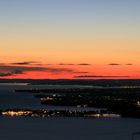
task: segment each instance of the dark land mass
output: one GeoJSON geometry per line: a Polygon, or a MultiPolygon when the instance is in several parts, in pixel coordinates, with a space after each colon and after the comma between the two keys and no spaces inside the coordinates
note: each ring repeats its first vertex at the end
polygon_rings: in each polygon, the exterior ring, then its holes
{"type": "Polygon", "coordinates": [[[101,86],[107,87],[114,86],[139,86],[140,84],[140,79],[116,79],[118,80],[112,79],[108,79],[104,80],[106,79],[97,80],[81,79],[58,79],[54,80],[48,79],[0,79],[0,83],[27,83],[33,85],[39,85],[43,84],[54,85],[84,85],[101,86]]]}
{"type": "Polygon", "coordinates": [[[86,108],[87,107],[102,108],[106,108],[108,112],[113,112],[113,113],[121,115],[123,117],[129,117],[140,118],[140,88],[126,88],[122,87],[118,88],[113,87],[115,88],[84,88],[86,89],[79,88],[59,89],[38,89],[20,90],[16,90],[16,92],[29,92],[36,93],[35,97],[40,99],[41,104],[45,105],[62,106],[69,106],[82,107],[86,108]]]}

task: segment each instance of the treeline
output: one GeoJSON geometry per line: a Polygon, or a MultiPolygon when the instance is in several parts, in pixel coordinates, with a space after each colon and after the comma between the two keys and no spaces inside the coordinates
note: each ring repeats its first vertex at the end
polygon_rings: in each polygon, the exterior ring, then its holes
{"type": "Polygon", "coordinates": [[[140,79],[108,79],[104,80],[106,79],[97,80],[81,79],[57,79],[53,80],[49,79],[0,79],[0,83],[28,83],[32,85],[48,84],[49,85],[85,85],[102,86],[106,87],[115,86],[139,86],[140,84],[140,79]]]}

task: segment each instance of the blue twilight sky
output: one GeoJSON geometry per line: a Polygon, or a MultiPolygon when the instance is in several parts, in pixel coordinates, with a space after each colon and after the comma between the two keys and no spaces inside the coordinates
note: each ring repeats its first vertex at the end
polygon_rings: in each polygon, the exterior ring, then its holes
{"type": "Polygon", "coordinates": [[[140,0],[0,0],[0,21],[1,25],[0,28],[2,31],[7,30],[13,32],[14,29],[20,31],[24,30],[30,31],[34,30],[38,31],[38,30],[45,34],[50,32],[65,32],[69,33],[69,32],[82,30],[89,33],[96,32],[101,30],[105,30],[107,32],[111,30],[113,31],[118,29],[123,30],[126,32],[134,33],[140,31],[140,15],[139,17],[140,9],[140,0]]]}

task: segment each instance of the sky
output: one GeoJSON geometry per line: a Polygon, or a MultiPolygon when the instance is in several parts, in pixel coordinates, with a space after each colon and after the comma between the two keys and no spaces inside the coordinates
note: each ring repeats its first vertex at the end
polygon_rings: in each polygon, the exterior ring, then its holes
{"type": "Polygon", "coordinates": [[[121,79],[140,78],[140,63],[139,65],[140,55],[140,0],[0,0],[0,78],[20,78],[49,79],[47,78],[56,79],[62,79],[66,78],[75,79],[104,79],[108,78],[121,79]]]}

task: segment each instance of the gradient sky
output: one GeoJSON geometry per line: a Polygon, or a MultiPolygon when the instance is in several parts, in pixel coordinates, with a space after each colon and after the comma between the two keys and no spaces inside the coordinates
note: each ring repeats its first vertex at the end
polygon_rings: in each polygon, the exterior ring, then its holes
{"type": "Polygon", "coordinates": [[[0,78],[94,78],[140,78],[140,68],[139,64],[140,58],[140,0],[0,0],[0,78]]]}

